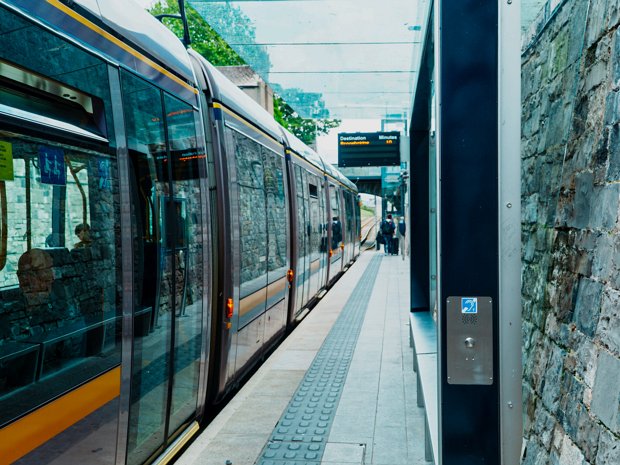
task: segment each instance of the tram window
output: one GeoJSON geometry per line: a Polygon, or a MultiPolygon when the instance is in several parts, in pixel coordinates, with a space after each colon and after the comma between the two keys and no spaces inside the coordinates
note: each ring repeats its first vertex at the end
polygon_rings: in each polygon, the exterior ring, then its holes
{"type": "Polygon", "coordinates": [[[0,272],[0,347],[2,357],[0,363],[0,425],[36,407],[120,363],[118,322],[120,269],[118,227],[120,208],[115,159],[105,151],[89,150],[34,137],[0,130],[0,150],[10,151],[13,159],[11,179],[4,178],[0,183],[6,192],[7,208],[3,210],[7,237],[5,266],[0,272]],[[80,236],[74,234],[77,226],[81,226],[80,236]]]}
{"type": "Polygon", "coordinates": [[[120,255],[118,179],[116,159],[110,146],[93,141],[104,141],[103,134],[113,143],[114,139],[107,63],[0,6],[0,104],[5,124],[0,131],[0,197],[1,202],[0,281],[0,426],[79,386],[120,363],[120,255]],[[25,128],[22,119],[26,112],[42,118],[31,120],[43,122],[45,117],[50,124],[41,124],[36,134],[25,128]],[[57,91],[74,92],[66,97],[57,91]],[[82,145],[81,135],[89,137],[82,145]]]}
{"type": "Polygon", "coordinates": [[[166,242],[162,216],[165,212],[164,199],[171,199],[170,182],[163,182],[167,169],[162,160],[155,160],[158,155],[166,152],[162,95],[160,90],[128,72],[122,71],[121,76],[126,129],[130,161],[132,232],[134,239],[133,275],[134,285],[134,340],[132,380],[133,388],[131,393],[129,419],[128,463],[135,464],[144,462],[161,443],[163,435],[161,424],[165,423],[169,377],[167,366],[171,342],[171,318],[172,282],[171,256],[163,246],[166,242]]]}
{"type": "Polygon", "coordinates": [[[76,47],[62,39],[0,6],[0,59],[2,82],[2,102],[7,105],[15,104],[19,108],[46,117],[55,119],[106,137],[114,146],[114,136],[112,129],[111,112],[102,109],[110,106],[111,101],[107,75],[107,65],[98,58],[76,47]],[[4,99],[10,93],[11,99],[4,99]]]}
{"type": "Polygon", "coordinates": [[[202,340],[203,280],[203,241],[202,228],[207,226],[203,224],[201,196],[200,163],[204,164],[205,148],[197,145],[196,128],[197,112],[189,105],[165,93],[164,100],[173,183],[173,209],[167,213],[173,216],[166,222],[174,229],[169,245],[175,243],[174,260],[175,292],[174,297],[174,314],[182,318],[176,318],[174,326],[174,350],[170,352],[177,370],[173,378],[169,417],[169,434],[181,426],[196,412],[199,393],[198,389],[202,340]]]}
{"type": "Polygon", "coordinates": [[[296,186],[297,195],[299,195],[303,196],[303,180],[301,171],[301,167],[297,165],[292,165],[294,166],[294,170],[296,186]]]}
{"type": "Polygon", "coordinates": [[[265,190],[267,198],[267,228],[269,235],[268,271],[274,271],[279,269],[282,271],[281,275],[285,275],[287,260],[287,235],[288,233],[284,190],[282,165],[283,161],[281,157],[270,150],[263,147],[264,161],[265,190]]]}
{"type": "Polygon", "coordinates": [[[305,197],[302,169],[298,166],[294,165],[296,183],[297,199],[297,215],[298,219],[297,244],[300,249],[297,256],[302,257],[307,254],[308,240],[309,242],[312,231],[312,229],[307,211],[307,201],[305,197]]]}
{"type": "Polygon", "coordinates": [[[308,174],[308,178],[315,182],[317,184],[309,183],[310,189],[315,188],[316,196],[310,195],[310,222],[312,231],[311,240],[311,259],[314,261],[320,257],[320,253],[326,251],[326,239],[324,236],[324,232],[322,211],[323,202],[320,198],[320,187],[316,176],[308,174]]]}
{"type": "Polygon", "coordinates": [[[318,197],[318,193],[317,186],[311,183],[309,185],[309,195],[312,197],[318,197]]]}
{"type": "Polygon", "coordinates": [[[260,144],[237,132],[232,132],[235,144],[235,157],[239,190],[240,252],[241,263],[240,272],[241,298],[253,292],[266,286],[267,252],[266,208],[265,199],[265,176],[260,144]]]}
{"type": "Polygon", "coordinates": [[[198,147],[197,143],[195,122],[196,114],[192,107],[171,97],[166,94],[166,117],[168,125],[170,154],[173,160],[173,164],[172,175],[174,180],[199,179],[199,162],[207,157],[203,148],[198,147]]]}
{"type": "Polygon", "coordinates": [[[336,190],[335,186],[330,184],[329,186],[330,198],[330,202],[332,219],[332,242],[331,246],[333,250],[337,250],[342,240],[342,221],[339,202],[338,199],[338,193],[336,190]]]}

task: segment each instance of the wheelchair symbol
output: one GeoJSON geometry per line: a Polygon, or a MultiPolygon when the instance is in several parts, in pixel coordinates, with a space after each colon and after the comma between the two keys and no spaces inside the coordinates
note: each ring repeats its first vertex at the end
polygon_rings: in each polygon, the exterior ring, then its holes
{"type": "Polygon", "coordinates": [[[461,310],[462,314],[477,314],[477,305],[478,303],[477,298],[466,297],[462,297],[464,298],[461,298],[461,310]]]}

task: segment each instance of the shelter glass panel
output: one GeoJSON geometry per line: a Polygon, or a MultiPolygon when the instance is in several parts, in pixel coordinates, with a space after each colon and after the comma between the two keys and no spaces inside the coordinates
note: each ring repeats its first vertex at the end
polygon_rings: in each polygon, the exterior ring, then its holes
{"type": "Polygon", "coordinates": [[[190,4],[274,90],[293,106],[300,115],[307,118],[380,118],[388,114],[406,114],[410,106],[412,81],[417,71],[411,60],[421,48],[428,9],[429,0],[393,0],[386,4],[374,0],[254,1],[188,0],[190,4]]]}

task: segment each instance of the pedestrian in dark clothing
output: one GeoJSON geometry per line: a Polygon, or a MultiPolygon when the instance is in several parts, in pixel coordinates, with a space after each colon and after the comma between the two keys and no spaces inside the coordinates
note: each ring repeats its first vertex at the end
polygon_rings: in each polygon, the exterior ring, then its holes
{"type": "Polygon", "coordinates": [[[392,250],[392,241],[396,227],[392,219],[392,215],[388,214],[386,218],[381,222],[380,230],[384,240],[384,251],[385,255],[391,254],[392,250]]]}

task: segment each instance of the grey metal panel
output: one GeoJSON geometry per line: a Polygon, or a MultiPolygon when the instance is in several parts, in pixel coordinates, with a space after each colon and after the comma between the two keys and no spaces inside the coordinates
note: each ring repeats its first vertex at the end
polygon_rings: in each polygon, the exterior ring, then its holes
{"type": "Polygon", "coordinates": [[[264,326],[264,339],[263,343],[266,344],[276,335],[286,329],[287,319],[288,298],[284,298],[267,310],[264,316],[265,317],[264,326]]]}
{"type": "Polygon", "coordinates": [[[450,296],[446,302],[445,316],[447,325],[446,337],[447,363],[447,384],[478,385],[493,385],[493,300],[489,297],[476,297],[450,296]]]}
{"type": "Polygon", "coordinates": [[[520,462],[521,445],[523,434],[522,418],[521,313],[521,249],[520,156],[521,99],[520,66],[520,1],[501,2],[499,24],[499,62],[500,66],[499,81],[499,115],[500,119],[499,134],[499,200],[500,291],[499,312],[500,404],[501,456],[502,465],[516,465],[520,462]]]}
{"type": "MultiPolygon", "coordinates": [[[[242,370],[254,356],[258,354],[263,346],[265,331],[266,313],[263,312],[260,316],[256,318],[245,326],[240,331],[235,331],[237,335],[236,344],[236,354],[234,370],[230,370],[231,377],[242,370]]],[[[233,330],[236,328],[233,325],[233,330]]]]}
{"type": "Polygon", "coordinates": [[[121,226],[122,284],[123,282],[122,301],[121,384],[120,391],[119,414],[116,459],[116,465],[125,465],[126,461],[129,421],[130,394],[133,353],[133,256],[133,248],[131,218],[131,201],[129,175],[129,159],[126,141],[124,115],[122,105],[121,85],[118,68],[108,67],[108,74],[110,83],[113,118],[117,145],[121,210],[120,220],[121,226]]]}
{"type": "Polygon", "coordinates": [[[324,171],[330,176],[336,179],[338,179],[338,176],[335,169],[331,164],[327,163],[323,160],[324,164],[324,171]]]}

